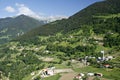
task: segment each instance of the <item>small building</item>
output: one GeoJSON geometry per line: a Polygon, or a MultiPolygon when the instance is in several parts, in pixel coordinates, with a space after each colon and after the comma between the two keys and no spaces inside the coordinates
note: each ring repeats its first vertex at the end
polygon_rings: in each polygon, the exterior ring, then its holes
{"type": "Polygon", "coordinates": [[[55,67],[50,67],[52,68],[47,68],[42,70],[41,73],[41,77],[45,77],[54,75],[54,71],[55,67]]]}
{"type": "Polygon", "coordinates": [[[112,56],[108,56],[104,59],[107,61],[114,59],[114,57],[112,56]]]}
{"type": "Polygon", "coordinates": [[[109,68],[111,66],[109,64],[105,64],[104,66],[105,68],[109,68]]]}
{"type": "Polygon", "coordinates": [[[101,73],[94,73],[94,76],[101,77],[104,75],[101,73]]]}
{"type": "Polygon", "coordinates": [[[87,76],[94,76],[94,73],[87,73],[87,76]]]}
{"type": "Polygon", "coordinates": [[[81,74],[79,74],[73,78],[77,79],[82,80],[82,78],[81,74]]]}

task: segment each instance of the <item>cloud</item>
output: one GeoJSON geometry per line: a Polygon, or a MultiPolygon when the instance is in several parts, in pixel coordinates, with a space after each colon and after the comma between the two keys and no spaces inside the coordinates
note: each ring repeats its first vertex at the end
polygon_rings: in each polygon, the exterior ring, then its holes
{"type": "Polygon", "coordinates": [[[22,14],[27,15],[33,17],[39,17],[37,14],[28,7],[23,4],[20,4],[16,3],[17,9],[18,7],[18,11],[17,15],[21,15],[22,14]]]}
{"type": "Polygon", "coordinates": [[[10,6],[8,6],[5,9],[7,12],[11,12],[12,13],[15,12],[17,16],[23,14],[32,17],[38,20],[44,20],[48,22],[51,22],[56,20],[60,20],[64,18],[68,18],[67,16],[63,16],[63,15],[51,15],[51,16],[46,16],[44,13],[41,13],[39,12],[39,13],[36,12],[32,10],[29,7],[23,4],[19,4],[19,3],[17,3],[15,4],[15,9],[13,7],[10,6]],[[16,10],[15,10],[16,9],[16,10]]]}
{"type": "Polygon", "coordinates": [[[66,16],[61,16],[63,15],[55,16],[45,16],[45,14],[43,13],[39,13],[39,14],[35,12],[28,7],[23,4],[16,3],[17,9],[18,7],[18,11],[17,15],[21,15],[22,14],[35,18],[39,20],[47,20],[49,22],[56,21],[54,20],[59,20],[65,18],[69,18],[66,16]]]}
{"type": "Polygon", "coordinates": [[[15,12],[15,9],[13,7],[9,6],[8,6],[4,9],[8,12],[12,12],[11,13],[15,12]]]}
{"type": "Polygon", "coordinates": [[[46,17],[46,21],[47,20],[50,22],[57,21],[55,20],[67,19],[69,17],[67,16],[61,15],[58,15],[54,16],[50,16],[46,17]]]}

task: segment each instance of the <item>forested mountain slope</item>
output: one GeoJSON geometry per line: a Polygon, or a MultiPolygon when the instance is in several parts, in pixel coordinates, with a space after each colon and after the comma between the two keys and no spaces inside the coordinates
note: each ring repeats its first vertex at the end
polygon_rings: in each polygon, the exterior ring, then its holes
{"type": "Polygon", "coordinates": [[[39,21],[30,17],[23,15],[21,15],[16,17],[12,18],[14,17],[2,18],[0,20],[0,44],[6,43],[7,42],[13,39],[18,36],[22,35],[26,32],[32,29],[41,25],[45,24],[44,21],[39,21]]]}
{"type": "Polygon", "coordinates": [[[120,13],[120,4],[119,6],[120,0],[103,0],[105,1],[97,2],[91,5],[84,9],[72,16],[67,19],[65,19],[58,21],[53,22],[37,28],[32,30],[26,34],[21,37],[21,39],[24,39],[33,37],[37,35],[53,35],[59,32],[66,33],[72,30],[76,30],[75,29],[81,28],[81,25],[88,24],[94,23],[93,22],[94,20],[94,16],[99,16],[100,14],[100,16],[104,15],[115,14],[120,13]]]}

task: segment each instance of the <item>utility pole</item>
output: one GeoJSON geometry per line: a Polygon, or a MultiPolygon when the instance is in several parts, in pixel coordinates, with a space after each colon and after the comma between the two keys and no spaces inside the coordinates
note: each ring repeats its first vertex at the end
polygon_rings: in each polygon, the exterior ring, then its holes
{"type": "Polygon", "coordinates": [[[104,55],[102,55],[102,60],[104,61],[105,60],[104,51],[102,51],[100,52],[104,55]]]}

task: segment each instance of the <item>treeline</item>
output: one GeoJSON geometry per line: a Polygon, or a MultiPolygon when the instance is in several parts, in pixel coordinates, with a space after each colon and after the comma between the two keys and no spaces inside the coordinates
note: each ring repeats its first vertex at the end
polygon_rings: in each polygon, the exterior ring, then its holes
{"type": "Polygon", "coordinates": [[[106,36],[105,34],[104,41],[104,46],[109,47],[114,47],[115,46],[120,47],[120,34],[107,34],[106,36]]]}
{"type": "MultiPolygon", "coordinates": [[[[105,18],[101,19],[102,18],[94,19],[94,20],[92,24],[93,25],[93,29],[96,34],[100,34],[113,33],[119,33],[120,35],[120,25],[119,27],[120,23],[119,24],[120,20],[120,17],[115,17],[106,19],[105,18]]],[[[104,15],[104,17],[105,17],[105,16],[104,15]]]]}
{"type": "MultiPolygon", "coordinates": [[[[65,53],[66,58],[67,57],[71,57],[71,55],[75,55],[77,57],[83,57],[87,55],[90,56],[88,55],[93,55],[93,57],[96,49],[97,48],[93,45],[94,46],[87,46],[89,45],[84,46],[80,46],[80,45],[73,48],[74,47],[69,46],[63,47],[65,46],[59,46],[51,44],[49,44],[48,46],[47,44],[46,50],[48,50],[54,52],[54,51],[57,52],[61,52],[65,53]],[[80,53],[81,54],[76,54],[76,53],[80,53]],[[82,54],[83,52],[84,54],[85,55],[82,54]]],[[[54,55],[54,54],[53,53],[53,55],[54,55]]],[[[74,56],[74,58],[75,58],[75,57],[74,56]]]]}

